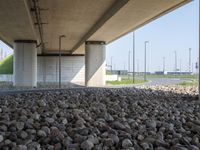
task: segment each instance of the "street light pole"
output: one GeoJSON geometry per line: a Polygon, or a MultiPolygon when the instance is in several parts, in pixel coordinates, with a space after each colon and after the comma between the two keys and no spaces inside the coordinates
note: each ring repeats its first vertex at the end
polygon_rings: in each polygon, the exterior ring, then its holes
{"type": "Polygon", "coordinates": [[[130,55],[131,51],[129,49],[128,54],[128,80],[129,78],[130,66],[130,55]]]}
{"type": "Polygon", "coordinates": [[[189,70],[188,68],[190,74],[191,70],[191,48],[189,48],[189,70]]]}
{"type": "Polygon", "coordinates": [[[135,83],[135,33],[133,31],[133,83],[135,83]]]}
{"type": "Polygon", "coordinates": [[[111,75],[112,73],[113,66],[112,63],[113,56],[111,56],[111,75]]]}
{"type": "Polygon", "coordinates": [[[61,88],[61,39],[67,37],[64,35],[60,35],[59,38],[59,88],[61,88]]]}
{"type": "Polygon", "coordinates": [[[177,55],[176,51],[174,51],[175,55],[175,75],[177,71],[177,55]]]}
{"type": "Polygon", "coordinates": [[[163,74],[165,71],[165,57],[163,57],[163,74]]]}
{"type": "Polygon", "coordinates": [[[137,59],[137,73],[139,76],[139,59],[137,59]]]}
{"type": "Polygon", "coordinates": [[[149,43],[149,41],[145,41],[145,47],[144,60],[144,81],[147,81],[146,74],[146,55],[147,43],[149,43]]]}

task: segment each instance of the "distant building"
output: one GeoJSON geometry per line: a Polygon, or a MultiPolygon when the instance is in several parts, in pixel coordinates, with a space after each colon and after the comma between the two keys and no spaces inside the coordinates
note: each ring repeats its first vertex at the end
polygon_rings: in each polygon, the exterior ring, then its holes
{"type": "MultiPolygon", "coordinates": [[[[135,72],[135,75],[142,76],[140,75],[144,75],[144,72],[135,72]]],[[[150,72],[146,72],[146,76],[147,75],[153,74],[150,72]]],[[[132,75],[134,73],[132,72],[128,72],[129,75],[132,75]]]]}
{"type": "Polygon", "coordinates": [[[120,75],[127,75],[128,73],[128,71],[126,70],[113,70],[112,69],[111,74],[120,75]]]}
{"type": "Polygon", "coordinates": [[[191,75],[193,73],[191,72],[167,72],[168,75],[191,75]]]}
{"type": "Polygon", "coordinates": [[[155,71],[155,74],[158,75],[164,75],[164,71],[155,71]]]}
{"type": "Polygon", "coordinates": [[[164,75],[168,73],[165,71],[155,71],[155,73],[153,74],[160,75],[164,75]]]}

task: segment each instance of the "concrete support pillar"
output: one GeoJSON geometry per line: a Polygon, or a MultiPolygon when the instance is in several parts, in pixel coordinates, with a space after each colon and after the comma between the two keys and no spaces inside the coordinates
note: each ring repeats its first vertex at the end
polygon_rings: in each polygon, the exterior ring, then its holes
{"type": "Polygon", "coordinates": [[[32,87],[36,87],[37,85],[37,56],[36,41],[28,40],[16,40],[14,43],[14,86],[21,86],[32,87]]]}
{"type": "Polygon", "coordinates": [[[85,85],[88,86],[104,86],[105,84],[106,66],[105,59],[106,53],[105,42],[99,41],[87,41],[85,45],[86,45],[85,50],[85,85]]]}

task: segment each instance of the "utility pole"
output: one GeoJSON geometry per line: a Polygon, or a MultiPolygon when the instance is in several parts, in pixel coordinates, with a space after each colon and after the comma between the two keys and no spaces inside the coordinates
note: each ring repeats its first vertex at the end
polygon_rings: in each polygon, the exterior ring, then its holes
{"type": "Polygon", "coordinates": [[[128,54],[128,80],[129,78],[130,66],[130,57],[131,51],[129,49],[128,54]]]}
{"type": "Polygon", "coordinates": [[[165,71],[165,57],[163,57],[163,74],[165,71]]]}
{"type": "Polygon", "coordinates": [[[113,56],[111,56],[111,66],[110,64],[111,71],[111,75],[112,73],[113,66],[112,63],[113,56]]]}
{"type": "Polygon", "coordinates": [[[61,39],[67,36],[63,35],[60,35],[59,38],[59,88],[61,88],[61,39]]]}
{"type": "Polygon", "coordinates": [[[147,70],[146,65],[147,65],[146,62],[146,55],[147,43],[149,43],[149,41],[145,41],[145,46],[144,59],[144,81],[147,81],[146,74],[146,68],[147,70]]]}
{"type": "Polygon", "coordinates": [[[135,83],[135,33],[133,31],[133,75],[132,73],[133,77],[133,83],[135,83]]]}
{"type": "Polygon", "coordinates": [[[197,56],[197,62],[195,64],[196,74],[198,74],[199,64],[199,58],[197,56]]]}
{"type": "Polygon", "coordinates": [[[139,76],[139,59],[137,59],[137,72],[139,76]]]}
{"type": "Polygon", "coordinates": [[[181,62],[182,64],[181,60],[182,59],[179,60],[180,66],[180,73],[181,75],[182,66],[181,62]]]}
{"type": "Polygon", "coordinates": [[[189,48],[189,69],[188,70],[190,74],[191,71],[191,48],[189,48]]]}
{"type": "Polygon", "coordinates": [[[124,70],[126,70],[126,63],[124,61],[124,70]]]}
{"type": "Polygon", "coordinates": [[[177,71],[177,53],[178,52],[174,51],[175,55],[175,75],[177,71]]]}
{"type": "Polygon", "coordinates": [[[191,66],[192,66],[191,69],[192,74],[194,71],[193,70],[194,66],[193,62],[191,66]]]}

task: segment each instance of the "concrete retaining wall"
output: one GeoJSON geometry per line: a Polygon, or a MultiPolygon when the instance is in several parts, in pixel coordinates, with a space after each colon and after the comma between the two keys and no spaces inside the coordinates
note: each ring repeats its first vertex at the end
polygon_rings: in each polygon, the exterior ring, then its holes
{"type": "MultiPolygon", "coordinates": [[[[64,83],[70,82],[83,85],[85,81],[85,57],[83,56],[65,56],[61,57],[61,72],[62,76],[61,77],[61,81],[64,83]]],[[[38,68],[37,66],[38,72],[38,82],[58,82],[59,78],[58,79],[59,75],[58,57],[56,56],[52,56],[44,57],[46,56],[42,56],[38,57],[38,68]]]]}
{"type": "MultiPolygon", "coordinates": [[[[85,81],[85,57],[83,56],[63,56],[61,59],[61,75],[62,73],[61,79],[64,84],[68,82],[84,85],[85,81]]],[[[58,82],[59,78],[58,77],[58,67],[59,69],[58,62],[58,57],[56,56],[51,56],[45,57],[39,56],[41,57],[37,57],[37,82],[42,82],[51,83],[58,82]]],[[[13,75],[0,75],[0,81],[7,81],[12,82],[13,80],[13,75]]]]}
{"type": "Polygon", "coordinates": [[[117,75],[106,75],[106,81],[121,81],[121,77],[120,77],[117,75]]]}
{"type": "Polygon", "coordinates": [[[12,82],[13,80],[13,75],[11,74],[1,74],[0,77],[0,81],[12,82]]]}

